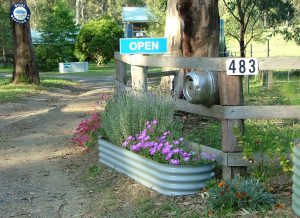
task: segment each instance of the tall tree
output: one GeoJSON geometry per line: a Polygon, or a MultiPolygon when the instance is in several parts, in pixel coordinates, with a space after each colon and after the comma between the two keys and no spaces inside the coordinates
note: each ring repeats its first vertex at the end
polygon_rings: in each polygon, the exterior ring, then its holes
{"type": "MultiPolygon", "coordinates": [[[[12,22],[12,35],[14,47],[13,46],[14,54],[14,67],[12,81],[14,83],[32,83],[39,84],[40,82],[39,74],[36,65],[36,61],[32,41],[30,29],[30,25],[29,21],[22,24],[15,23],[17,22],[12,22]]],[[[17,3],[22,3],[27,5],[27,0],[10,0],[11,8],[17,3]]]]}
{"type": "Polygon", "coordinates": [[[12,50],[12,49],[11,28],[9,16],[9,4],[7,4],[0,2],[0,48],[2,55],[2,57],[3,67],[7,67],[8,62],[8,58],[7,56],[8,50],[12,50]]]}
{"type": "Polygon", "coordinates": [[[154,36],[163,36],[165,31],[166,14],[167,6],[167,0],[146,0],[146,4],[149,9],[150,9],[151,13],[154,16],[150,17],[149,31],[149,35],[154,36]]]}
{"type": "Polygon", "coordinates": [[[284,21],[288,21],[292,19],[294,14],[294,9],[291,1],[287,0],[257,0],[253,1],[247,0],[222,0],[230,16],[227,16],[226,34],[234,38],[239,42],[240,50],[240,57],[246,57],[245,51],[247,46],[250,42],[254,38],[262,36],[265,32],[270,30],[271,28],[276,29],[284,21]]]}
{"type": "Polygon", "coordinates": [[[49,70],[57,67],[59,62],[63,62],[72,61],[74,58],[73,54],[74,48],[74,44],[77,33],[77,28],[74,21],[74,13],[69,7],[68,3],[64,0],[56,0],[52,7],[48,8],[49,13],[45,14],[45,16],[40,20],[39,30],[42,32],[41,37],[41,44],[36,48],[37,53],[38,63],[39,68],[41,68],[45,70],[49,70]]]}
{"type": "MultiPolygon", "coordinates": [[[[208,57],[219,57],[219,21],[218,0],[210,0],[206,1],[196,0],[168,0],[165,35],[168,39],[168,49],[171,55],[189,57],[197,56],[208,57]]],[[[183,83],[184,72],[179,72],[175,81],[175,94],[176,96],[180,95],[182,83],[183,83]]],[[[165,77],[164,80],[168,80],[165,77]]]]}

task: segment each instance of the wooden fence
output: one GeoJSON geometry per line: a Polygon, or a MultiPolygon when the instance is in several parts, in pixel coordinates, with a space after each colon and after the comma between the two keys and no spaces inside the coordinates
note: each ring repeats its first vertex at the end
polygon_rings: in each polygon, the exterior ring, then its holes
{"type": "MultiPolygon", "coordinates": [[[[241,79],[237,76],[227,76],[225,72],[226,68],[226,58],[203,58],[193,57],[189,58],[168,56],[159,55],[155,56],[131,55],[121,55],[115,52],[116,70],[116,77],[115,84],[117,91],[132,91],[147,92],[147,78],[161,76],[174,75],[179,71],[172,71],[157,73],[147,73],[148,67],[160,67],[178,69],[186,68],[191,69],[215,71],[219,73],[220,105],[216,105],[209,107],[192,104],[187,101],[178,99],[175,100],[176,109],[178,110],[218,119],[222,122],[222,151],[203,146],[202,149],[206,151],[217,155],[217,161],[223,165],[223,178],[228,179],[242,172],[249,163],[244,160],[233,129],[240,126],[243,119],[278,119],[276,118],[287,119],[300,118],[300,106],[242,106],[242,94],[241,79]],[[132,88],[126,86],[126,77],[127,65],[130,65],[131,69],[132,88]]],[[[275,57],[273,58],[258,58],[259,64],[259,70],[287,70],[300,69],[300,57],[275,57]]]]}

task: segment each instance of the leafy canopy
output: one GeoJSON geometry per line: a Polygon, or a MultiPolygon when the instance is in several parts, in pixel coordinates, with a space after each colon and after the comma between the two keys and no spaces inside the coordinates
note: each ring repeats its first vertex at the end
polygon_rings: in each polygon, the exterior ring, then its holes
{"type": "Polygon", "coordinates": [[[294,14],[294,9],[293,5],[290,1],[280,0],[258,0],[254,1],[244,0],[222,0],[223,4],[223,12],[220,14],[223,14],[226,23],[226,27],[225,29],[228,36],[232,37],[238,41],[240,45],[241,56],[243,56],[246,48],[249,43],[252,39],[262,39],[263,35],[271,30],[275,31],[284,21],[289,21],[293,18],[294,14]]]}

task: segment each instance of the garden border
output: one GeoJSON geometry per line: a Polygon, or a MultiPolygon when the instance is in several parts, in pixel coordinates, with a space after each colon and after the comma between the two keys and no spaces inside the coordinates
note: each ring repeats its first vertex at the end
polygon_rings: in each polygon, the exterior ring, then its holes
{"type": "MultiPolygon", "coordinates": [[[[222,161],[223,167],[223,178],[228,179],[233,177],[239,174],[240,164],[245,162],[241,153],[241,149],[238,145],[238,142],[234,133],[234,129],[238,123],[241,123],[243,119],[273,119],[278,118],[285,119],[300,118],[300,106],[242,106],[241,103],[242,90],[239,76],[227,76],[225,72],[226,68],[226,58],[189,57],[181,57],[158,55],[153,56],[139,55],[121,55],[115,51],[116,73],[115,87],[117,92],[139,92],[143,93],[147,92],[147,83],[148,67],[162,67],[171,68],[176,70],[184,68],[215,71],[219,73],[219,81],[221,105],[216,105],[211,107],[207,107],[202,105],[194,105],[184,100],[176,99],[175,103],[177,110],[183,111],[219,119],[222,123],[222,149],[222,153],[227,154],[226,161],[222,161]],[[132,90],[126,86],[126,74],[127,64],[131,65],[132,90]],[[235,164],[232,167],[229,163],[235,164]]],[[[274,58],[258,58],[260,70],[283,70],[300,69],[300,57],[276,57],[274,58]]],[[[164,72],[161,72],[158,77],[164,76],[164,72]]]]}

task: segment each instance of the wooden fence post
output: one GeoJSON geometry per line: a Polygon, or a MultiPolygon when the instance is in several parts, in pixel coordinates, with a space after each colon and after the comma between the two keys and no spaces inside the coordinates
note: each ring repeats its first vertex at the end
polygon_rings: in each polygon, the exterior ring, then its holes
{"type": "Polygon", "coordinates": [[[126,79],[127,79],[126,75],[127,69],[126,63],[119,61],[116,60],[115,63],[116,76],[116,80],[117,80],[123,84],[126,84],[126,79]]]}
{"type": "Polygon", "coordinates": [[[133,90],[144,92],[147,92],[147,72],[148,68],[147,67],[137,66],[133,66],[132,64],[131,69],[131,74],[132,86],[133,90]]]}
{"type": "MultiPolygon", "coordinates": [[[[238,76],[227,76],[225,72],[221,72],[219,75],[219,80],[220,102],[221,105],[228,106],[241,105],[243,101],[242,82],[242,78],[238,76]]],[[[243,120],[222,120],[222,151],[226,153],[232,153],[241,152],[242,150],[238,143],[237,134],[242,134],[243,130],[243,120]]],[[[246,167],[235,167],[223,166],[222,174],[224,179],[231,179],[237,177],[246,173],[246,167]]]]}

